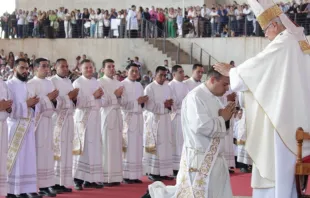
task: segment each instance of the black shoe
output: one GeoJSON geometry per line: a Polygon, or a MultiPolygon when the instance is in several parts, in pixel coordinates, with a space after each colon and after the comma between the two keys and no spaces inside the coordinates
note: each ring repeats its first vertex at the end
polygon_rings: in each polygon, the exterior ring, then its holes
{"type": "Polygon", "coordinates": [[[94,188],[94,185],[92,183],[88,182],[84,182],[83,187],[86,188],[94,188]]]}
{"type": "Polygon", "coordinates": [[[28,193],[23,195],[27,195],[24,197],[29,198],[42,198],[42,196],[37,193],[28,193]]]}
{"type": "Polygon", "coordinates": [[[164,176],[159,177],[163,180],[174,180],[174,178],[172,177],[164,176]]]}
{"type": "Polygon", "coordinates": [[[120,186],[121,183],[119,182],[112,182],[112,185],[115,186],[120,186]]]}
{"type": "Polygon", "coordinates": [[[229,169],[229,173],[231,174],[235,173],[235,171],[231,169],[229,169]]]}
{"type": "Polygon", "coordinates": [[[79,191],[83,190],[83,188],[81,184],[75,183],[74,188],[79,191]]]}
{"type": "Polygon", "coordinates": [[[147,190],[146,194],[145,194],[140,198],[151,198],[151,197],[148,190],[147,190]]]}
{"type": "Polygon", "coordinates": [[[7,194],[6,198],[17,198],[17,196],[13,194],[7,194]]]}
{"type": "Polygon", "coordinates": [[[91,182],[92,188],[100,189],[103,188],[103,185],[100,185],[94,182],[92,184],[91,182]]]}
{"type": "Polygon", "coordinates": [[[158,175],[151,175],[151,173],[148,177],[149,180],[154,181],[162,181],[161,177],[158,175]]]}
{"type": "Polygon", "coordinates": [[[52,192],[56,194],[60,194],[64,192],[63,191],[60,187],[60,185],[54,185],[56,186],[49,187],[50,192],[52,192]]]}
{"type": "Polygon", "coordinates": [[[96,184],[96,188],[99,189],[100,189],[104,188],[104,184],[101,182],[97,182],[96,184]]]}
{"type": "Polygon", "coordinates": [[[40,188],[39,191],[39,195],[43,196],[52,197],[56,197],[56,194],[51,192],[49,189],[50,188],[40,188]]]}
{"type": "Polygon", "coordinates": [[[251,173],[251,171],[245,168],[241,168],[240,171],[240,172],[245,173],[251,173]]]}
{"type": "Polygon", "coordinates": [[[104,186],[108,187],[112,187],[113,185],[113,183],[104,183],[104,186]]]}
{"type": "Polygon", "coordinates": [[[178,170],[173,170],[173,176],[175,176],[176,177],[178,173],[178,170]]]}
{"type": "Polygon", "coordinates": [[[58,195],[56,194],[61,194],[62,192],[62,190],[61,189],[57,189],[53,187],[49,187],[48,189],[50,193],[54,194],[58,195]]]}
{"type": "Polygon", "coordinates": [[[60,186],[60,190],[61,188],[62,192],[67,193],[71,193],[72,191],[72,189],[70,188],[68,188],[64,186],[60,186]]]}
{"type": "Polygon", "coordinates": [[[133,184],[135,182],[133,180],[127,179],[123,179],[123,183],[128,184],[133,184]]]}
{"type": "Polygon", "coordinates": [[[141,180],[137,179],[133,180],[131,180],[135,183],[136,183],[140,184],[143,183],[141,180]]]}

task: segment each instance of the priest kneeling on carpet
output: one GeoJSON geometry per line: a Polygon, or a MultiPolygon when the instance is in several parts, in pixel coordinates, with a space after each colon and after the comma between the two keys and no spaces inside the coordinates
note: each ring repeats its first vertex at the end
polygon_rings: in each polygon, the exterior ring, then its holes
{"type": "Polygon", "coordinates": [[[143,197],[160,198],[168,198],[181,197],[192,198],[197,197],[222,198],[232,198],[232,193],[229,176],[228,167],[223,155],[225,149],[224,144],[224,138],[229,132],[226,128],[225,121],[230,120],[235,110],[235,104],[231,102],[226,107],[222,109],[218,97],[223,95],[229,88],[229,78],[220,74],[211,68],[208,72],[206,82],[200,85],[188,94],[184,100],[182,105],[181,116],[181,120],[184,138],[183,153],[181,159],[179,172],[177,178],[177,184],[174,186],[166,186],[160,182],[155,182],[149,186],[149,193],[143,197]]]}

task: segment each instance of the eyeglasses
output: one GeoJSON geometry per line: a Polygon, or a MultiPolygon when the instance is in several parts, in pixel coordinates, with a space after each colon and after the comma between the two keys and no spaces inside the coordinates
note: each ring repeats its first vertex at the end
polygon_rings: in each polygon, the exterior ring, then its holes
{"type": "Polygon", "coordinates": [[[273,23],[270,23],[263,31],[265,34],[267,30],[272,24],[273,26],[273,23]]]}

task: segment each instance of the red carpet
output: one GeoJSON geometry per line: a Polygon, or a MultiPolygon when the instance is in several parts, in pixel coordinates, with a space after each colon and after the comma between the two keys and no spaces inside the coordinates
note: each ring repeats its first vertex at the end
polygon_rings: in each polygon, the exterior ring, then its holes
{"type": "MultiPolygon", "coordinates": [[[[65,194],[57,195],[57,197],[64,198],[102,198],[100,197],[109,198],[140,198],[146,191],[148,185],[153,183],[146,178],[148,177],[143,177],[143,184],[123,184],[117,187],[106,187],[102,189],[85,189],[79,192],[75,191],[70,194],[65,194]]],[[[251,196],[252,190],[250,186],[250,182],[251,174],[246,174],[237,172],[237,173],[231,175],[231,183],[234,196],[251,196]]],[[[174,185],[176,181],[165,181],[165,184],[170,185],[174,185]]]]}

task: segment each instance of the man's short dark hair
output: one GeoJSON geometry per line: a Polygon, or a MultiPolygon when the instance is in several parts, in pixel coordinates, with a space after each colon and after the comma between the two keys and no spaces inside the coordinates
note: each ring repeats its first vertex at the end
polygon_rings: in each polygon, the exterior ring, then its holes
{"type": "Polygon", "coordinates": [[[171,71],[173,72],[171,73],[174,73],[178,71],[178,69],[182,69],[182,66],[178,65],[175,65],[173,66],[171,71]]]}
{"type": "Polygon", "coordinates": [[[26,59],[22,58],[20,58],[15,61],[15,66],[18,66],[20,62],[26,62],[27,63],[26,59]]]}
{"type": "Polygon", "coordinates": [[[114,60],[110,59],[107,59],[103,60],[102,64],[102,68],[105,68],[105,64],[108,63],[114,63],[114,60]]]}
{"type": "Polygon", "coordinates": [[[135,67],[139,69],[139,66],[138,65],[134,63],[131,63],[127,66],[126,67],[127,72],[131,67],[135,67]]]}
{"type": "Polygon", "coordinates": [[[155,76],[158,72],[159,74],[159,71],[165,71],[166,73],[167,69],[163,66],[158,66],[155,71],[155,76]]]}
{"type": "Polygon", "coordinates": [[[221,74],[212,67],[214,66],[211,66],[208,70],[207,75],[207,79],[208,81],[211,77],[215,77],[218,81],[222,76],[222,74],[221,74]]]}
{"type": "Polygon", "coordinates": [[[83,59],[85,60],[82,60],[80,64],[83,65],[85,63],[92,63],[92,61],[88,59],[83,59]]]}
{"type": "Polygon", "coordinates": [[[63,58],[60,58],[56,60],[56,65],[60,64],[61,61],[63,61],[67,62],[67,60],[63,58]]]}
{"type": "Polygon", "coordinates": [[[40,63],[44,61],[49,61],[47,59],[43,58],[39,58],[34,61],[34,66],[38,67],[39,65],[40,67],[40,63]]]}
{"type": "Polygon", "coordinates": [[[203,67],[202,64],[194,64],[192,68],[192,71],[196,70],[198,67],[203,67]]]}

